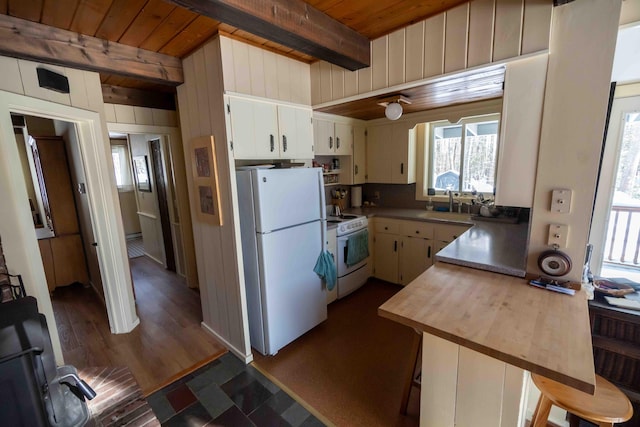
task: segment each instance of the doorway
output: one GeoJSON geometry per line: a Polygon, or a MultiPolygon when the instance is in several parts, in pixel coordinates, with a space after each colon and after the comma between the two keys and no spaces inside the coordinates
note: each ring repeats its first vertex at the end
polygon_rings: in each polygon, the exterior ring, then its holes
{"type": "Polygon", "coordinates": [[[595,275],[606,277],[623,277],[640,283],[640,95],[621,98],[616,98],[613,103],[601,171],[593,220],[593,229],[590,241],[594,246],[594,254],[592,270],[595,275]]]}

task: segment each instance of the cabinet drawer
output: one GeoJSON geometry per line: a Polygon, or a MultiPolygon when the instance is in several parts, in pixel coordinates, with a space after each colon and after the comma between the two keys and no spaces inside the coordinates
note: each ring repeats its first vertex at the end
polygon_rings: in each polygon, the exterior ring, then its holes
{"type": "Polygon", "coordinates": [[[434,235],[436,240],[450,242],[454,240],[466,231],[471,226],[463,225],[454,225],[445,224],[441,225],[437,225],[435,228],[435,232],[434,235]]]}
{"type": "Polygon", "coordinates": [[[428,239],[432,239],[434,234],[434,224],[426,222],[414,221],[402,221],[400,224],[400,234],[405,236],[425,238],[428,239]]]}
{"type": "Polygon", "coordinates": [[[394,234],[399,234],[400,226],[400,221],[391,219],[381,218],[376,218],[375,223],[375,231],[378,232],[394,234]]]}

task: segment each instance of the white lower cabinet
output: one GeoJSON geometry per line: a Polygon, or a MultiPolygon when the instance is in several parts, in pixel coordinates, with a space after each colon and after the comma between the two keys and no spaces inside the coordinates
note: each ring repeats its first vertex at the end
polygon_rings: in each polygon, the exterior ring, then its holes
{"type": "Polygon", "coordinates": [[[397,220],[382,218],[376,218],[375,227],[374,250],[374,277],[393,283],[406,285],[432,265],[433,261],[433,224],[424,222],[397,220]]]}
{"type": "Polygon", "coordinates": [[[470,228],[470,225],[462,225],[444,224],[440,224],[435,227],[434,234],[434,238],[433,251],[434,255],[436,254],[446,246],[453,241],[470,228]]]}
{"type": "MultiPolygon", "coordinates": [[[[334,266],[338,265],[337,264],[337,253],[336,255],[337,247],[337,231],[336,228],[327,229],[325,245],[326,250],[333,256],[334,266]]],[[[337,299],[337,282],[332,290],[327,290],[326,294],[327,296],[327,304],[329,304],[337,299]]]]}

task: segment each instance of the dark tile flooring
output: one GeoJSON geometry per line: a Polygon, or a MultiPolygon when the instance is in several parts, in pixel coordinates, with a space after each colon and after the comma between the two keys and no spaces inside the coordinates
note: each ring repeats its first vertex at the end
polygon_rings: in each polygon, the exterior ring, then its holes
{"type": "Polygon", "coordinates": [[[191,427],[210,426],[258,427],[267,426],[324,426],[321,422],[297,402],[253,367],[245,364],[229,352],[218,359],[147,397],[148,402],[163,426],[187,426],[191,427]]]}

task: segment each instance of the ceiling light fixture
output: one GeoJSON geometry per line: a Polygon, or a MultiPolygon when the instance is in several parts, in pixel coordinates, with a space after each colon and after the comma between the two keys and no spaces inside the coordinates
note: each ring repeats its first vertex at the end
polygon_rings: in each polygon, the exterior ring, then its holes
{"type": "Polygon", "coordinates": [[[382,99],[377,102],[379,106],[380,105],[385,107],[385,116],[390,120],[397,120],[402,116],[403,110],[402,103],[411,104],[411,101],[407,98],[401,95],[395,95],[390,97],[382,99]]]}

